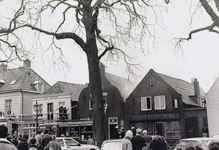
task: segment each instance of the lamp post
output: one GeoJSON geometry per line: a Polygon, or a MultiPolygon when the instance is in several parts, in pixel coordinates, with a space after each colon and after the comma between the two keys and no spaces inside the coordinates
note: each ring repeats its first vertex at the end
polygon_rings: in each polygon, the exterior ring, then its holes
{"type": "Polygon", "coordinates": [[[36,115],[36,134],[38,131],[38,120],[39,112],[39,108],[40,104],[38,104],[37,100],[36,102],[33,106],[34,110],[36,114],[35,117],[36,115]]]}

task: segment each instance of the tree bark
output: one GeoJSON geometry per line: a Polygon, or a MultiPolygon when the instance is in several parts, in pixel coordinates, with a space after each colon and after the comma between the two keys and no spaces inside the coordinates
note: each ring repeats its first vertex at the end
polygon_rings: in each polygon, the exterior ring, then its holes
{"type": "Polygon", "coordinates": [[[86,36],[86,43],[83,50],[84,50],[87,56],[89,75],[89,85],[90,91],[92,95],[93,107],[93,121],[94,121],[93,125],[95,134],[95,138],[99,147],[105,139],[104,118],[104,110],[103,105],[101,79],[99,66],[98,49],[96,42],[95,26],[97,22],[97,18],[94,18],[92,14],[93,12],[92,8],[91,8],[89,3],[88,2],[86,7],[86,5],[84,5],[82,22],[83,22],[85,28],[86,36]]]}
{"type": "Polygon", "coordinates": [[[87,56],[89,73],[89,79],[90,83],[89,86],[92,95],[93,107],[93,121],[94,121],[93,125],[95,134],[95,138],[97,141],[98,146],[101,146],[102,143],[105,138],[105,134],[104,136],[105,131],[104,126],[104,113],[102,95],[102,90],[100,72],[99,67],[99,63],[97,60],[97,55],[95,51],[97,51],[97,49],[95,47],[96,44],[92,43],[88,45],[90,46],[89,51],[87,56]]]}

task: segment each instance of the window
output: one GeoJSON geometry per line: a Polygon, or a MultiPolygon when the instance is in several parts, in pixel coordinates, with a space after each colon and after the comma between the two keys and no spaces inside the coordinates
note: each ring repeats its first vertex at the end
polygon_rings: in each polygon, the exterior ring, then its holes
{"type": "Polygon", "coordinates": [[[178,108],[178,100],[176,99],[174,99],[173,103],[173,107],[176,108],[178,108]]]}
{"type": "Polygon", "coordinates": [[[205,107],[205,104],[206,102],[204,98],[199,98],[199,106],[204,107],[205,107]]]}
{"type": "Polygon", "coordinates": [[[47,119],[49,120],[53,120],[53,103],[48,103],[47,106],[47,119]]]}
{"type": "MultiPolygon", "coordinates": [[[[105,98],[103,98],[104,104],[103,102],[104,108],[105,112],[106,111],[108,104],[107,103],[107,99],[105,98]]],[[[93,100],[91,98],[89,101],[89,110],[92,110],[93,108],[93,100]]]]}
{"type": "Polygon", "coordinates": [[[92,110],[93,108],[93,103],[91,98],[89,101],[89,110],[92,110]]]}
{"type": "Polygon", "coordinates": [[[158,110],[166,109],[165,96],[163,95],[161,96],[155,96],[154,99],[155,105],[155,109],[158,110]]]}
{"type": "Polygon", "coordinates": [[[59,108],[61,106],[65,106],[65,102],[59,102],[59,108]]]}
{"type": "Polygon", "coordinates": [[[5,103],[5,114],[7,115],[11,115],[12,114],[11,110],[12,104],[12,100],[6,100],[5,103]]]}
{"type": "Polygon", "coordinates": [[[153,84],[154,86],[154,78],[152,77],[149,79],[151,87],[153,84]]]}
{"type": "Polygon", "coordinates": [[[45,87],[44,87],[43,83],[42,83],[39,81],[35,81],[33,84],[34,88],[35,86],[36,91],[43,92],[45,91],[45,87]]]}
{"type": "Polygon", "coordinates": [[[44,92],[45,90],[45,88],[43,84],[42,83],[42,87],[41,91],[44,92]]]}
{"type": "Polygon", "coordinates": [[[152,109],[151,98],[152,97],[141,97],[141,110],[143,111],[147,111],[152,109]]]}

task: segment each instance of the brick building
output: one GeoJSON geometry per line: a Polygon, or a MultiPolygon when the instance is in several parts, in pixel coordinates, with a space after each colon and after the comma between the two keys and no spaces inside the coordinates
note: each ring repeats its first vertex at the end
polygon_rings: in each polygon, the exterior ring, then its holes
{"type": "Polygon", "coordinates": [[[127,129],[133,126],[142,128],[147,129],[149,134],[153,135],[156,134],[164,136],[167,140],[172,141],[185,137],[191,137],[202,136],[201,131],[202,127],[206,124],[206,110],[204,105],[205,103],[205,95],[204,91],[200,88],[197,79],[193,79],[191,83],[185,81],[161,74],[157,73],[151,69],[138,85],[135,89],[127,99],[125,109],[126,118],[125,119],[125,124],[127,129]]]}
{"type": "MultiPolygon", "coordinates": [[[[123,115],[124,109],[124,100],[130,92],[130,90],[128,82],[126,79],[113,75],[105,72],[105,66],[102,64],[100,64],[101,77],[103,94],[103,100],[105,104],[105,128],[107,129],[105,134],[108,139],[113,139],[116,133],[116,129],[117,125],[119,127],[124,126],[124,113],[123,115]]],[[[93,115],[92,110],[92,93],[91,95],[89,88],[89,84],[88,87],[83,90],[80,95],[79,100],[79,118],[83,120],[89,120],[92,122],[93,115]]],[[[95,130],[92,128],[92,124],[89,125],[91,126],[87,126],[86,129],[95,130]]],[[[86,138],[87,134],[83,136],[86,138]]]]}

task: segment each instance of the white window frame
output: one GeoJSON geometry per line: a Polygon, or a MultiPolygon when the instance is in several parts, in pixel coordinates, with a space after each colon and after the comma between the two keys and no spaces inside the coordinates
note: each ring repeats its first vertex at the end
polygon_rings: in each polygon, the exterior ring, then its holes
{"type": "Polygon", "coordinates": [[[161,95],[157,96],[154,96],[154,106],[155,110],[165,110],[166,108],[166,102],[165,95],[161,95]],[[157,107],[156,103],[157,97],[159,101],[161,98],[164,98],[164,106],[163,104],[164,107],[163,108],[159,107],[157,107]]]}
{"type": "Polygon", "coordinates": [[[62,104],[62,106],[65,106],[65,101],[59,101],[58,104],[59,102],[59,108],[62,104]]]}
{"type": "Polygon", "coordinates": [[[89,99],[89,110],[92,110],[93,108],[93,104],[90,103],[92,103],[92,99],[89,99]]]}
{"type": "Polygon", "coordinates": [[[151,96],[147,96],[145,97],[141,97],[141,111],[148,111],[152,110],[152,103],[151,96]],[[150,98],[150,109],[147,108],[147,101],[148,98],[150,98]],[[146,102],[143,102],[145,99],[146,102]],[[144,103],[146,104],[144,107],[144,103]]]}
{"type": "Polygon", "coordinates": [[[178,100],[179,99],[174,99],[173,104],[174,102],[173,106],[174,108],[178,108],[179,107],[178,100]]]}
{"type": "Polygon", "coordinates": [[[201,98],[199,98],[199,103],[200,107],[205,107],[205,102],[204,104],[205,99],[201,98]]]}
{"type": "Polygon", "coordinates": [[[5,111],[5,115],[12,115],[12,99],[6,99],[5,101],[5,111]],[[11,105],[7,106],[7,102],[11,102],[9,104],[11,105]],[[10,114],[8,114],[8,111],[10,111],[10,114]],[[6,108],[10,108],[8,109],[6,109],[6,108]]]}

